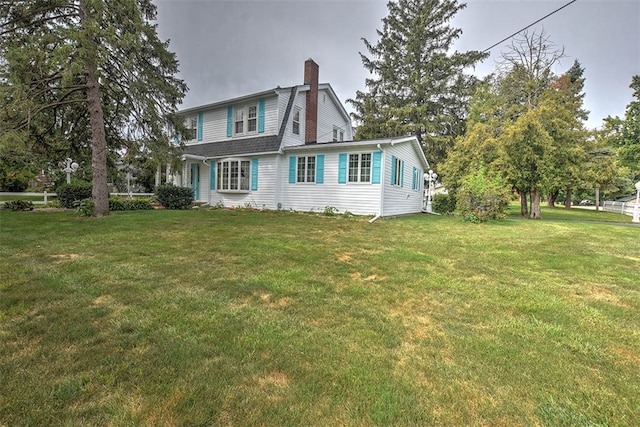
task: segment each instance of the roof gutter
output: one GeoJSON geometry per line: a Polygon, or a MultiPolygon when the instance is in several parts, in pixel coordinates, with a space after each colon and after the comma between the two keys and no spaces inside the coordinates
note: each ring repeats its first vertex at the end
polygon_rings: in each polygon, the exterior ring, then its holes
{"type": "Polygon", "coordinates": [[[188,154],[183,154],[182,156],[182,160],[186,160],[188,159],[193,160],[197,160],[205,162],[210,158],[204,156],[200,156],[188,154]]]}

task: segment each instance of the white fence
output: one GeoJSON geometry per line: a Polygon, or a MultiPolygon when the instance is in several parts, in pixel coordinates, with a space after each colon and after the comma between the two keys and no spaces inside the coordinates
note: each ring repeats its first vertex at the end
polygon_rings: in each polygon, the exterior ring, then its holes
{"type": "Polygon", "coordinates": [[[608,212],[612,212],[624,214],[632,216],[635,206],[636,199],[627,202],[609,201],[603,201],[603,210],[608,212]]]}
{"type": "MultiPolygon", "coordinates": [[[[49,199],[57,196],[56,193],[50,193],[45,191],[41,193],[31,192],[0,192],[0,197],[5,196],[9,196],[19,198],[29,198],[35,206],[36,205],[46,205],[50,201],[49,199]],[[35,197],[42,198],[42,200],[31,200],[31,199],[35,197]]],[[[133,197],[149,197],[154,195],[154,193],[110,193],[110,196],[125,196],[130,198],[133,197]]],[[[5,201],[0,201],[0,205],[4,205],[5,201]]]]}

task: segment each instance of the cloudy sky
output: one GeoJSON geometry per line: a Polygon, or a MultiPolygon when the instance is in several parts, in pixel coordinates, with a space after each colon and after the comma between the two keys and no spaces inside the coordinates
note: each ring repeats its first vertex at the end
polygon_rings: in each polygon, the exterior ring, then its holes
{"type": "MultiPolygon", "coordinates": [[[[370,75],[362,66],[359,52],[366,53],[362,40],[377,41],[376,30],[382,28],[381,20],[387,13],[386,0],[153,0],[158,7],[158,32],[161,39],[170,39],[170,49],[176,53],[180,62],[180,76],[190,88],[181,108],[188,108],[248,94],[280,86],[302,84],[304,60],[312,58],[320,65],[320,80],[331,84],[341,101],[354,97],[357,90],[364,90],[364,80],[370,75]]],[[[576,58],[585,69],[585,106],[591,113],[587,126],[592,127],[600,126],[603,118],[609,115],[623,115],[626,106],[632,98],[629,86],[632,76],[640,73],[640,0],[578,0],[528,30],[544,30],[559,48],[564,47],[566,56],[557,66],[556,73],[566,72],[576,58]]],[[[455,47],[459,50],[483,50],[569,2],[571,0],[467,0],[467,7],[457,14],[453,25],[464,30],[455,47]]],[[[483,76],[495,70],[496,62],[508,45],[507,41],[491,50],[491,56],[475,69],[476,74],[483,76]]]]}

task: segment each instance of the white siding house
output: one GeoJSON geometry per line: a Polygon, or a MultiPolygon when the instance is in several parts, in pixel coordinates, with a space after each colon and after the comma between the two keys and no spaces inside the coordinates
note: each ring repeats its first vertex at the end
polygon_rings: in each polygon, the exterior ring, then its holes
{"type": "Polygon", "coordinates": [[[197,200],[213,205],[323,212],[328,206],[338,211],[362,215],[389,216],[422,211],[424,190],[423,173],[430,168],[416,137],[360,141],[353,141],[353,131],[349,116],[329,84],[318,82],[318,66],[310,59],[305,62],[304,85],[276,89],[181,111],[190,130],[184,138],[184,165],[180,183],[192,187],[197,200]]]}

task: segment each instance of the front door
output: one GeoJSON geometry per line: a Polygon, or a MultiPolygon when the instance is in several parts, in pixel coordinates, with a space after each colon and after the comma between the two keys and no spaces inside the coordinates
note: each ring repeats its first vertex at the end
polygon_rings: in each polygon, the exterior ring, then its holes
{"type": "Polygon", "coordinates": [[[197,202],[200,198],[200,183],[199,168],[199,164],[191,164],[191,181],[190,186],[191,188],[194,192],[194,198],[197,202]]]}

